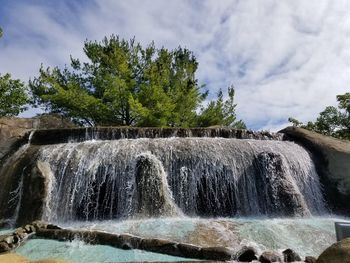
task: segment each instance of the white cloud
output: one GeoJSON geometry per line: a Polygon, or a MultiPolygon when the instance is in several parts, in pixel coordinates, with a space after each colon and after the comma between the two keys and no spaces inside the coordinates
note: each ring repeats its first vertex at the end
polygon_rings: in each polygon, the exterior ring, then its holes
{"type": "Polygon", "coordinates": [[[133,0],[127,1],[97,0],[92,3],[75,6],[74,10],[69,9],[68,3],[55,6],[31,6],[27,3],[15,4],[6,10],[7,23],[3,24],[6,33],[4,41],[0,41],[0,72],[9,72],[25,80],[36,74],[41,62],[46,66],[63,65],[68,62],[70,53],[75,57],[83,58],[82,47],[84,39],[98,40],[113,33],[125,38],[134,37],[145,45],[154,39],[157,45],[172,48],[182,45],[194,51],[200,64],[198,75],[201,82],[206,82],[208,87],[213,94],[220,88],[225,88],[231,83],[235,84],[239,117],[245,120],[250,127],[269,129],[283,125],[290,115],[303,121],[312,120],[327,105],[336,105],[335,95],[350,91],[350,18],[347,11],[350,7],[350,1],[313,0],[307,1],[247,0],[243,1],[225,0],[220,1],[214,0],[192,1],[133,0]]]}

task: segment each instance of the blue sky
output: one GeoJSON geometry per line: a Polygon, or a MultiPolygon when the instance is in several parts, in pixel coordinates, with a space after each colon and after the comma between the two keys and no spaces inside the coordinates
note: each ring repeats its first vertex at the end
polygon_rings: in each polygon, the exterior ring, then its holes
{"type": "MultiPolygon", "coordinates": [[[[178,0],[174,1],[158,0],[90,0],[86,1],[58,0],[0,0],[0,25],[4,31],[4,36],[0,42],[0,73],[8,72],[24,81],[37,75],[41,62],[45,66],[62,66],[69,62],[69,55],[85,60],[82,48],[85,39],[100,40],[105,36],[116,34],[127,39],[134,38],[145,45],[154,40],[157,46],[164,46],[171,49],[180,45],[188,48],[194,52],[199,62],[198,78],[201,84],[206,84],[213,97],[219,88],[225,89],[232,84],[236,87],[237,114],[253,129],[277,130],[286,126],[288,117],[292,116],[303,121],[313,120],[328,105],[336,105],[335,95],[350,92],[350,17],[347,12],[350,8],[350,1],[346,0],[296,0],[290,1],[268,0],[263,1],[257,0],[178,0]]],[[[34,110],[29,110],[24,116],[34,115],[34,110]]]]}

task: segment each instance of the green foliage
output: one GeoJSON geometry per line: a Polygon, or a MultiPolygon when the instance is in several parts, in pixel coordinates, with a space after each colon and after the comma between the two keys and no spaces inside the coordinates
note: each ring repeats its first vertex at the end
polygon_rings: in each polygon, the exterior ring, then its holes
{"type": "Polygon", "coordinates": [[[235,112],[236,104],[234,103],[234,99],[235,91],[233,86],[228,88],[228,97],[225,101],[223,98],[223,93],[221,89],[217,95],[217,100],[209,102],[208,107],[203,108],[198,118],[198,126],[202,127],[217,126],[224,126],[237,128],[242,129],[246,129],[246,126],[242,120],[236,120],[236,116],[235,112]]]}
{"type": "Polygon", "coordinates": [[[0,75],[0,117],[7,116],[15,116],[26,109],[25,105],[28,103],[28,98],[24,84],[24,83],[17,79],[17,80],[12,79],[10,74],[0,75]]]}
{"type": "Polygon", "coordinates": [[[89,61],[85,63],[71,57],[71,67],[62,69],[56,68],[41,68],[39,76],[30,82],[30,86],[33,96],[35,105],[45,106],[46,110],[64,115],[83,125],[125,125],[130,126],[177,127],[193,127],[198,124],[202,126],[215,125],[235,125],[235,106],[233,102],[234,92],[233,87],[228,90],[232,93],[224,103],[221,92],[221,102],[210,102],[215,104],[217,109],[222,111],[215,121],[208,121],[204,112],[212,110],[203,108],[202,113],[198,118],[198,109],[208,94],[198,82],[195,75],[198,67],[198,63],[192,52],[186,49],[179,47],[173,50],[162,48],[156,49],[153,42],[144,48],[133,39],[127,41],[113,35],[109,38],[104,38],[102,42],[86,41],[84,45],[84,51],[89,61]]]}
{"type": "Polygon", "coordinates": [[[133,40],[127,41],[123,40],[116,36],[105,38],[101,43],[89,41],[85,42],[84,51],[90,62],[82,64],[79,60],[71,59],[72,70],[55,68],[41,69],[39,77],[30,82],[30,85],[36,105],[44,105],[49,111],[63,114],[83,124],[96,125],[124,125],[147,126],[189,126],[193,125],[196,109],[205,96],[197,82],[195,75],[198,64],[192,53],[186,49],[178,48],[172,51],[162,48],[157,50],[152,43],[145,48],[133,40]]]}
{"type": "MultiPolygon", "coordinates": [[[[321,112],[315,122],[309,122],[305,125],[297,121],[297,126],[321,133],[325,135],[331,136],[342,139],[346,139],[350,140],[350,93],[346,93],[343,95],[337,95],[337,100],[339,104],[337,108],[333,106],[329,106],[325,108],[325,110],[321,112]]],[[[295,123],[290,120],[296,120],[291,118],[288,120],[293,123],[295,123]]]]}
{"type": "Polygon", "coordinates": [[[288,121],[292,123],[294,127],[300,127],[302,124],[303,123],[297,120],[297,119],[290,117],[289,116],[288,121]]]}
{"type": "Polygon", "coordinates": [[[350,113],[350,93],[348,93],[350,92],[346,93],[342,95],[337,95],[337,101],[339,102],[339,106],[338,106],[339,108],[345,110],[349,115],[350,113]]]}

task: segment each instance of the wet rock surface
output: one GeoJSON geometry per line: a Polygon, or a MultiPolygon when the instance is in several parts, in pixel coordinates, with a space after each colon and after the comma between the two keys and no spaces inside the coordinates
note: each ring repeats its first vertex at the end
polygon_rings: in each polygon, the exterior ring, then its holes
{"type": "Polygon", "coordinates": [[[283,211],[285,216],[304,215],[302,216],[310,215],[302,194],[293,181],[293,179],[290,174],[285,172],[286,168],[281,155],[273,152],[262,152],[256,157],[255,163],[258,172],[255,174],[258,185],[257,189],[260,203],[260,205],[267,214],[271,215],[275,215],[283,211]],[[272,206],[269,204],[275,204],[272,206]]]}
{"type": "Polygon", "coordinates": [[[293,250],[291,249],[287,249],[282,252],[284,260],[284,262],[290,262],[301,261],[301,257],[293,250]]]}
{"type": "Polygon", "coordinates": [[[319,263],[350,263],[350,238],[347,238],[335,243],[329,247],[323,252],[321,254],[318,258],[316,262],[319,263]]]}
{"type": "Polygon", "coordinates": [[[22,227],[17,228],[13,233],[2,235],[0,235],[0,253],[4,253],[9,252],[14,249],[16,248],[28,239],[34,236],[37,232],[38,231],[43,229],[54,230],[61,229],[61,228],[55,225],[46,223],[39,221],[34,221],[33,223],[25,225],[22,227]]]}
{"type": "Polygon", "coordinates": [[[38,161],[34,164],[32,169],[24,174],[23,179],[23,183],[26,187],[25,186],[26,191],[23,191],[20,210],[19,211],[17,220],[16,225],[22,225],[35,220],[39,220],[43,215],[47,197],[48,193],[48,186],[51,174],[52,173],[49,164],[45,162],[38,161]]]}
{"type": "Polygon", "coordinates": [[[0,236],[0,253],[3,253],[8,252],[16,248],[23,242],[31,235],[34,233],[32,232],[28,232],[23,228],[17,228],[14,233],[8,235],[4,235],[0,236]]]}
{"type": "MultiPolygon", "coordinates": [[[[17,203],[22,192],[26,192],[28,190],[23,191],[23,187],[22,175],[26,170],[25,168],[32,163],[35,156],[34,149],[29,149],[27,144],[31,136],[33,130],[40,129],[71,128],[76,126],[74,124],[58,115],[48,114],[33,118],[26,118],[4,117],[0,118],[0,181],[0,228],[12,224],[6,221],[14,218],[18,210],[17,203]],[[19,156],[23,156],[23,158],[18,158],[19,156]],[[26,152],[28,155],[24,156],[26,152]]],[[[31,215],[35,215],[40,205],[34,204],[34,208],[31,215]]],[[[31,217],[29,214],[27,223],[38,218],[38,216],[31,217]]],[[[37,193],[40,195],[44,189],[40,189],[37,193]]],[[[39,200],[38,197],[35,201],[33,198],[33,203],[39,200]]],[[[24,221],[18,223],[23,225],[24,221]]],[[[28,201],[23,198],[22,200],[28,201]]]]}
{"type": "MultiPolygon", "coordinates": [[[[204,260],[207,262],[214,262],[234,260],[238,262],[259,262],[263,263],[276,262],[300,262],[301,260],[297,253],[291,249],[286,249],[283,253],[283,261],[278,252],[272,251],[265,251],[260,256],[256,248],[249,246],[243,246],[237,251],[225,246],[201,246],[163,239],[153,238],[145,238],[128,234],[118,234],[110,233],[94,230],[79,230],[65,229],[53,224],[40,221],[35,221],[30,224],[25,225],[16,229],[13,233],[0,236],[0,253],[8,253],[25,243],[26,240],[30,238],[49,239],[67,242],[75,240],[79,240],[92,245],[105,245],[126,250],[137,249],[151,252],[192,259],[204,260]]],[[[308,256],[304,262],[314,263],[313,258],[308,256]]],[[[326,261],[317,261],[317,263],[322,263],[326,261]]],[[[347,261],[338,261],[344,263],[347,261]]]]}
{"type": "Polygon", "coordinates": [[[315,257],[311,256],[306,256],[304,262],[309,263],[316,263],[317,261],[317,259],[315,257]]]}
{"type": "Polygon", "coordinates": [[[21,145],[27,142],[29,136],[29,132],[35,129],[43,129],[72,128],[76,126],[68,120],[58,115],[50,114],[46,114],[38,117],[30,118],[4,117],[0,118],[0,161],[8,155],[10,154],[21,145]]]}
{"type": "Polygon", "coordinates": [[[229,260],[233,257],[234,252],[227,248],[223,247],[201,247],[159,239],[143,239],[143,238],[125,234],[121,235],[107,233],[103,232],[95,231],[73,230],[63,229],[56,230],[52,229],[37,229],[36,236],[40,238],[45,238],[63,241],[71,241],[77,238],[91,244],[107,245],[110,246],[123,249],[139,249],[152,252],[187,258],[192,258],[210,260],[217,260],[222,261],[229,260]]]}
{"type": "Polygon", "coordinates": [[[0,253],[8,252],[14,249],[24,242],[24,241],[33,236],[40,238],[52,239],[62,241],[73,241],[74,239],[78,239],[90,244],[106,245],[122,249],[137,249],[180,257],[198,259],[224,261],[234,259],[234,253],[231,249],[224,247],[202,247],[160,239],[147,239],[131,235],[125,234],[120,235],[97,231],[63,229],[58,226],[38,221],[36,221],[23,227],[17,228],[14,233],[6,235],[0,236],[0,253]]]}
{"type": "Polygon", "coordinates": [[[258,259],[258,254],[255,248],[246,246],[244,246],[236,253],[236,257],[234,258],[240,262],[250,262],[258,259]]]}
{"type": "Polygon", "coordinates": [[[336,139],[332,137],[319,134],[318,133],[295,127],[288,127],[279,132],[284,133],[286,139],[294,141],[300,144],[311,152],[313,157],[314,162],[324,188],[325,197],[327,201],[334,213],[350,215],[350,191],[350,141],[336,139]]]}
{"type": "Polygon", "coordinates": [[[267,263],[278,262],[282,262],[282,261],[280,257],[276,252],[272,251],[266,251],[264,252],[260,255],[259,260],[262,263],[267,263]]]}

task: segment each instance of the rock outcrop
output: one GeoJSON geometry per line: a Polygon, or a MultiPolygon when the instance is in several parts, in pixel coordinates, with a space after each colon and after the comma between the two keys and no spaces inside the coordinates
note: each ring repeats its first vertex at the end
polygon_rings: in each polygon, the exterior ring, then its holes
{"type": "Polygon", "coordinates": [[[326,200],[333,212],[341,214],[350,214],[350,206],[348,205],[350,202],[350,141],[341,140],[326,136],[300,128],[294,127],[288,127],[280,131],[280,132],[285,134],[286,139],[294,141],[302,145],[312,153],[313,158],[317,171],[320,176],[321,182],[324,187],[324,191],[326,200]]]}
{"type": "Polygon", "coordinates": [[[36,129],[46,129],[69,128],[77,127],[68,120],[58,115],[50,114],[47,114],[36,117],[30,118],[4,117],[0,118],[0,166],[4,158],[13,153],[17,148],[28,141],[29,136],[29,132],[36,129]]]}
{"type": "Polygon", "coordinates": [[[6,161],[0,168],[0,180],[1,184],[0,191],[0,219],[5,223],[1,224],[11,226],[17,218],[20,211],[20,205],[22,200],[28,202],[31,200],[23,200],[22,195],[24,193],[26,193],[27,183],[31,176],[25,176],[30,173],[31,167],[35,164],[36,151],[35,147],[28,147],[24,146],[19,149],[16,153],[9,157],[6,161]]]}
{"type": "Polygon", "coordinates": [[[30,224],[16,229],[13,233],[0,236],[0,254],[9,252],[13,250],[19,246],[29,238],[35,234],[36,229],[34,225],[30,224]]]}
{"type": "MultiPolygon", "coordinates": [[[[18,204],[20,199],[26,203],[31,202],[27,207],[32,210],[32,215],[36,214],[40,216],[41,205],[46,190],[44,181],[42,180],[44,176],[38,165],[32,172],[29,168],[35,166],[35,147],[29,148],[27,143],[32,135],[31,131],[38,129],[72,128],[76,126],[68,120],[58,115],[46,114],[38,117],[30,118],[24,118],[6,117],[0,118],[0,177],[1,181],[0,194],[0,226],[5,226],[13,224],[17,213],[22,212],[18,204]],[[34,194],[34,196],[29,196],[28,191],[34,194]],[[22,198],[22,193],[27,196],[22,198]],[[23,186],[28,186],[24,190],[23,186]],[[22,159],[17,157],[23,156],[22,159]]],[[[39,218],[35,216],[25,219],[29,222],[39,218]]],[[[20,224],[25,223],[24,221],[19,221],[20,224]]]]}
{"type": "Polygon", "coordinates": [[[304,262],[309,263],[317,263],[317,259],[315,257],[311,256],[306,256],[304,262]]]}
{"type": "Polygon", "coordinates": [[[321,254],[318,258],[316,262],[319,263],[350,263],[350,238],[347,238],[335,243],[329,247],[323,252],[321,254]]]}
{"type": "Polygon", "coordinates": [[[288,216],[301,215],[305,216],[310,214],[302,194],[293,182],[293,179],[290,174],[286,173],[286,167],[284,167],[283,159],[281,155],[271,152],[262,152],[256,157],[255,163],[258,172],[255,174],[258,185],[257,193],[258,193],[260,203],[260,207],[264,207],[264,209],[270,216],[275,215],[284,210],[284,216],[288,216]],[[271,204],[275,204],[272,207],[271,204]]]}
{"type": "Polygon", "coordinates": [[[252,247],[247,246],[243,246],[236,254],[236,260],[238,260],[240,262],[250,262],[258,259],[258,254],[256,249],[252,247]]]}
{"type": "Polygon", "coordinates": [[[301,257],[293,250],[291,249],[287,249],[282,252],[284,260],[284,262],[292,262],[301,261],[301,257]]]}
{"type": "Polygon", "coordinates": [[[260,255],[259,260],[262,263],[267,263],[278,262],[282,262],[282,261],[280,257],[276,252],[272,251],[266,251],[264,252],[260,255]]]}
{"type": "Polygon", "coordinates": [[[18,212],[18,217],[16,223],[18,225],[22,225],[42,218],[44,210],[44,208],[47,204],[47,199],[48,195],[49,187],[48,187],[52,172],[48,163],[39,161],[34,164],[32,169],[24,174],[23,179],[23,183],[26,187],[25,186],[26,191],[23,191],[21,201],[20,208],[18,212]]]}

